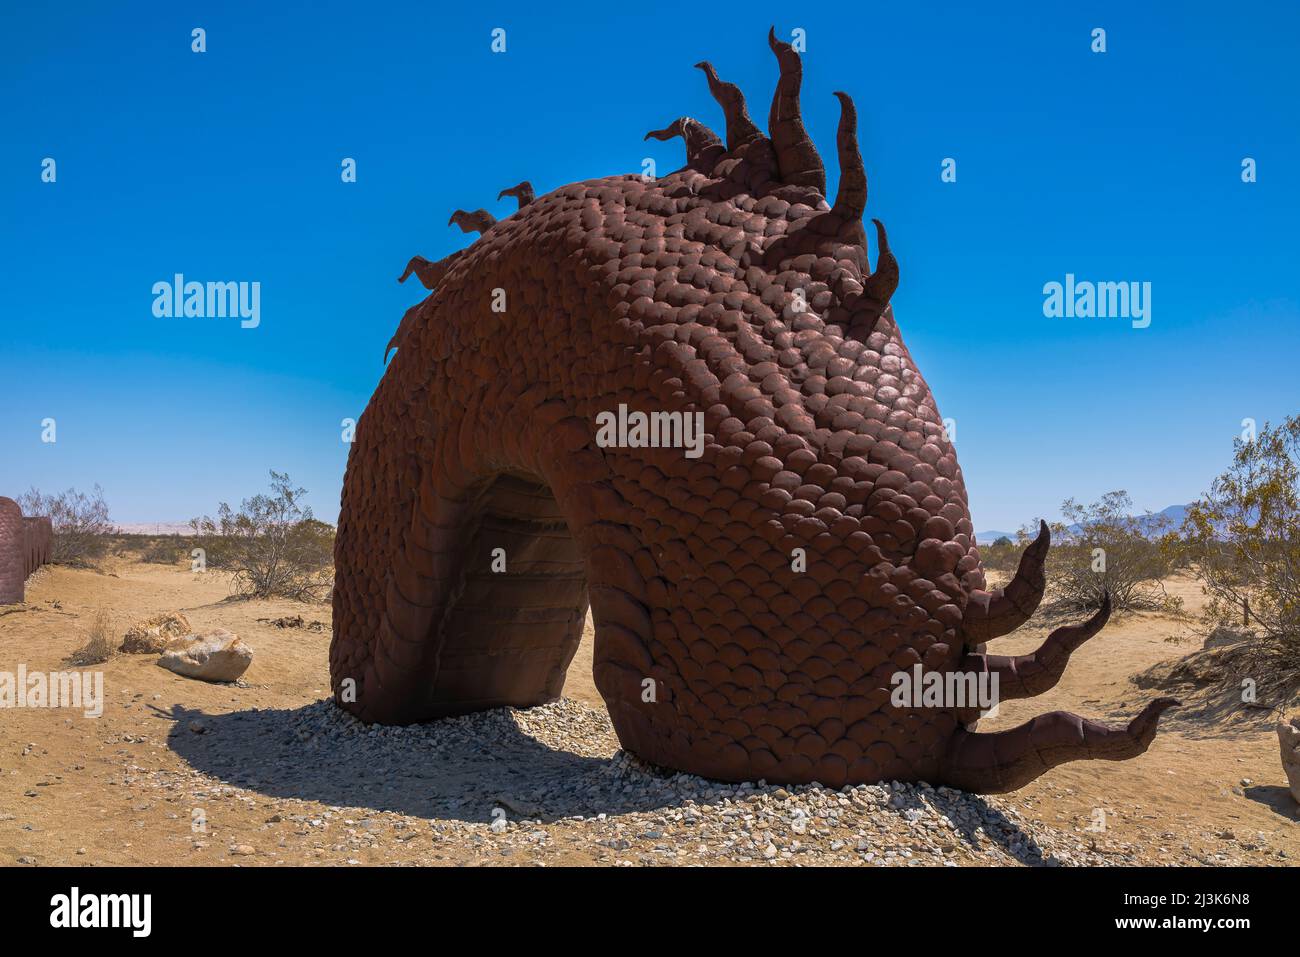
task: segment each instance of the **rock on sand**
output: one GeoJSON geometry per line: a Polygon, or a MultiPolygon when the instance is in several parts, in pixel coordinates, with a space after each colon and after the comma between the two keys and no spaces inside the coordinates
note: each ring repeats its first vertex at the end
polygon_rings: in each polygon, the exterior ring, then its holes
{"type": "Polygon", "coordinates": [[[226,682],[233,681],[240,677],[251,663],[253,652],[237,635],[223,629],[216,629],[205,634],[191,636],[176,642],[163,653],[158,662],[160,666],[183,676],[216,682],[226,682]]]}
{"type": "Polygon", "coordinates": [[[1288,778],[1291,794],[1296,801],[1300,804],[1300,714],[1291,717],[1289,721],[1280,721],[1276,727],[1280,743],[1283,768],[1288,778]]]}

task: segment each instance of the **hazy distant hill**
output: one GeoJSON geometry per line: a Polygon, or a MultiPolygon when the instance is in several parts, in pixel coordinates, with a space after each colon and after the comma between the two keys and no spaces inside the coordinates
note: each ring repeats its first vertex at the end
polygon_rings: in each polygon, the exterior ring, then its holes
{"type": "Polygon", "coordinates": [[[1175,525],[1181,525],[1186,516],[1189,505],[1173,505],[1164,509],[1157,514],[1165,516],[1175,525]]]}
{"type": "MultiPolygon", "coordinates": [[[[1161,516],[1169,520],[1171,528],[1178,528],[1182,523],[1189,507],[1181,504],[1169,506],[1152,515],[1161,516]]],[[[995,530],[975,532],[977,544],[991,544],[1000,537],[1004,536],[1015,542],[1017,533],[995,530]]],[[[1069,530],[1076,533],[1079,529],[1079,525],[1070,525],[1069,530]]]]}
{"type": "Polygon", "coordinates": [[[155,535],[193,535],[193,530],[188,523],[166,522],[155,522],[151,523],[122,523],[117,526],[120,532],[124,534],[155,535]]]}

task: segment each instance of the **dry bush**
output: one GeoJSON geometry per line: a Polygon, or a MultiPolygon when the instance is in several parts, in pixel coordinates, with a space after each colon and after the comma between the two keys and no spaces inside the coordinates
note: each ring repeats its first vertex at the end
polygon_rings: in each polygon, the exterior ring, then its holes
{"type": "Polygon", "coordinates": [[[1002,536],[992,543],[979,547],[980,559],[984,568],[998,573],[1001,577],[1008,578],[1014,574],[1017,568],[1021,552],[1021,548],[1007,536],[1002,536]]]}
{"type": "Polygon", "coordinates": [[[86,635],[87,641],[69,656],[68,662],[76,667],[104,663],[115,656],[117,643],[113,630],[113,621],[107,610],[99,608],[86,635]]]}
{"type": "Polygon", "coordinates": [[[188,544],[177,535],[173,535],[149,540],[141,551],[140,560],[145,563],[168,565],[176,565],[188,552],[188,544]]]}
{"type": "Polygon", "coordinates": [[[288,475],[271,471],[272,495],[260,494],[243,501],[238,511],[221,502],[216,521],[206,515],[190,522],[197,534],[194,544],[205,549],[207,566],[231,571],[234,593],[241,597],[284,597],[301,600],[324,598],[332,586],[334,528],[313,518],[310,508],[300,503],[307,490],[294,487],[288,475]]]}
{"type": "MultiPolygon", "coordinates": [[[[1139,516],[1131,515],[1132,501],[1124,490],[1109,492],[1099,501],[1085,506],[1070,498],[1061,505],[1065,521],[1051,525],[1053,540],[1045,571],[1048,582],[1048,600],[1044,607],[1050,613],[1093,611],[1102,603],[1104,593],[1109,593],[1115,611],[1151,610],[1177,612],[1182,601],[1167,594],[1162,581],[1173,571],[1169,549],[1165,546],[1172,524],[1167,518],[1149,513],[1139,516]]],[[[1018,533],[1023,545],[1038,531],[1027,527],[1018,533]]]]}
{"type": "Polygon", "coordinates": [[[97,484],[89,495],[71,488],[56,495],[44,495],[34,487],[16,500],[25,516],[49,516],[54,530],[50,559],[53,563],[79,567],[88,567],[105,554],[116,529],[111,520],[101,487],[97,484]]]}
{"type": "Polygon", "coordinates": [[[191,519],[189,524],[194,533],[191,538],[192,548],[202,548],[204,555],[204,563],[207,568],[223,570],[229,568],[233,559],[232,540],[222,533],[220,526],[209,516],[191,519]]]}
{"type": "Polygon", "coordinates": [[[1300,416],[1291,416],[1274,429],[1266,423],[1254,441],[1236,440],[1232,465],[1214,481],[1209,492],[1189,507],[1180,548],[1201,582],[1209,601],[1206,612],[1208,624],[1232,626],[1246,632],[1243,644],[1253,672],[1262,685],[1300,682],[1300,416]]]}

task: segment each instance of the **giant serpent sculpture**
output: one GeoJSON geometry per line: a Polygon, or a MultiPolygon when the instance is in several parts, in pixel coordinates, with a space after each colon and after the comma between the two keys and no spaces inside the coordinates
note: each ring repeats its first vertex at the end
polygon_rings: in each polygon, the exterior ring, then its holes
{"type": "Polygon", "coordinates": [[[520,209],[500,222],[485,210],[454,213],[452,221],[482,237],[437,263],[415,256],[408,267],[432,293],[404,316],[388,348],[397,350],[358,425],[346,472],[337,539],[331,677],[337,702],[368,722],[408,723],[498,706],[530,706],[558,697],[590,603],[595,626],[594,678],[623,747],[653,763],[720,779],[827,784],[916,779],[990,793],[1017,788],[1063,761],[1131,758],[1146,750],[1171,699],[1154,700],[1124,728],[1110,728],[1062,711],[1043,715],[1009,731],[979,733],[970,707],[899,707],[890,702],[893,675],[911,670],[997,674],[1002,700],[1037,695],[1057,683],[1072,651],[1106,623],[1108,605],[1085,623],[1057,629],[1033,655],[986,655],[983,645],[1025,623],[1043,596],[1047,530],[1026,550],[1015,578],[1004,589],[986,590],[960,469],[932,395],[902,339],[890,305],[900,268],[876,219],[877,266],[870,268],[863,219],[868,194],[852,98],[838,92],[840,183],[828,205],[823,165],[800,119],[801,61],[795,49],[770,35],[780,72],[766,137],[749,117],[741,90],[699,63],[726,119],[725,139],[688,116],[646,137],[684,139],[686,167],[658,179],[627,174],[573,184],[536,198],[528,182],[509,189],[520,209]],[[598,416],[622,407],[630,413],[702,413],[704,445],[698,458],[678,448],[616,447],[598,442],[598,416]]]}

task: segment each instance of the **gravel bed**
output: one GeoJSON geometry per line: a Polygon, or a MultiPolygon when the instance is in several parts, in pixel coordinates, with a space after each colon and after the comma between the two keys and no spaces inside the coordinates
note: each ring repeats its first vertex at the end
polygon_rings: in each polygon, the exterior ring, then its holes
{"type": "MultiPolygon", "coordinates": [[[[177,720],[169,743],[195,770],[144,775],[156,786],[183,793],[193,800],[227,799],[274,811],[266,822],[292,829],[279,838],[308,838],[307,851],[327,863],[441,863],[558,864],[592,862],[621,866],[677,864],[937,866],[986,865],[1282,864],[1266,846],[1224,838],[1215,852],[1196,851],[1168,832],[1169,844],[1131,845],[1085,828],[1070,832],[1035,820],[1029,798],[977,796],[943,787],[893,782],[835,790],[818,785],[725,784],[648,766],[619,749],[605,711],[566,699],[528,710],[500,709],[408,727],[366,726],[325,700],[293,710],[255,710],[177,720]],[[353,854],[363,849],[382,852],[362,860],[353,854]]],[[[252,846],[232,845],[228,852],[237,858],[258,854],[252,846]]]]}

